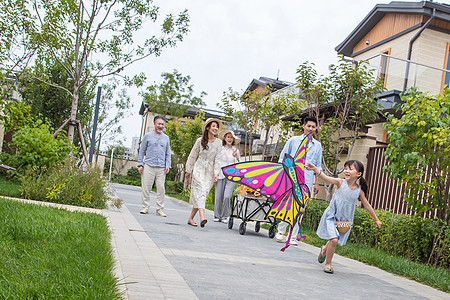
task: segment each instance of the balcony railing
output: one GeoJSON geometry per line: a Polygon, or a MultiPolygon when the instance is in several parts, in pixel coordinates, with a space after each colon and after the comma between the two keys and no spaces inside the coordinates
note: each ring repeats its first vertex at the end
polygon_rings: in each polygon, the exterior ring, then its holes
{"type": "Polygon", "coordinates": [[[376,78],[384,78],[385,87],[389,90],[396,90],[405,91],[411,87],[415,87],[424,92],[429,92],[433,95],[440,93],[444,85],[449,85],[450,81],[450,70],[443,69],[412,61],[395,57],[385,54],[378,54],[365,60],[375,71],[376,78]]]}

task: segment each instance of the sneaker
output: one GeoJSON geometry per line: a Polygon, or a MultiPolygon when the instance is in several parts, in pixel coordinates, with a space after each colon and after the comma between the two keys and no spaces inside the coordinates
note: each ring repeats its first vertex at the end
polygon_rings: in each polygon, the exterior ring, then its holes
{"type": "Polygon", "coordinates": [[[214,218],[214,222],[220,222],[220,219],[218,218],[214,218]]]}
{"type": "Polygon", "coordinates": [[[283,242],[283,240],[284,236],[282,234],[278,233],[275,235],[275,238],[278,243],[279,242],[283,242]]]}
{"type": "Polygon", "coordinates": [[[143,208],[140,212],[140,214],[147,214],[148,212],[148,208],[143,208]]]}
{"type": "Polygon", "coordinates": [[[289,245],[294,246],[298,246],[298,244],[297,240],[293,239],[291,239],[289,243],[289,245]]]}
{"type": "Polygon", "coordinates": [[[163,211],[162,209],[157,209],[156,211],[156,215],[159,216],[163,217],[167,217],[167,216],[163,211]]]}
{"type": "Polygon", "coordinates": [[[228,218],[224,218],[226,219],[222,219],[221,222],[227,224],[228,222],[228,218]]]}

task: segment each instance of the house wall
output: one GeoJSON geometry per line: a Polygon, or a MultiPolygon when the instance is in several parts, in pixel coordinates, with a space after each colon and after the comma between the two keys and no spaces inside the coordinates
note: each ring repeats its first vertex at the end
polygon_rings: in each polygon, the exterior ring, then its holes
{"type": "MultiPolygon", "coordinates": [[[[383,52],[390,49],[390,56],[398,58],[406,59],[407,57],[409,42],[414,35],[418,30],[418,29],[403,35],[395,39],[385,43],[379,46],[369,50],[354,57],[356,61],[366,60],[383,52]]],[[[391,59],[388,63],[388,67],[387,71],[388,75],[385,81],[386,83],[385,85],[388,90],[398,89],[402,89],[404,80],[406,63],[405,62],[391,59]]],[[[376,60],[370,61],[370,64],[379,69],[380,63],[380,56],[376,60]]],[[[413,51],[413,55],[416,53],[413,51]]]]}
{"type": "Polygon", "coordinates": [[[104,155],[100,155],[99,153],[98,158],[95,154],[94,157],[94,162],[97,157],[96,164],[96,168],[97,166],[100,170],[104,170],[105,163],[106,157],[104,155]]]}
{"type": "MultiPolygon", "coordinates": [[[[142,135],[140,136],[140,140],[142,140],[143,136],[147,133],[148,133],[155,130],[154,124],[153,121],[155,116],[159,115],[158,114],[150,112],[147,112],[143,118],[143,123],[145,126],[144,130],[142,131],[142,135]]],[[[178,122],[185,122],[189,119],[184,118],[180,118],[179,117],[178,122]]],[[[169,116],[165,116],[166,119],[170,120],[173,119],[169,116]]]]}
{"type": "MultiPolygon", "coordinates": [[[[125,176],[127,175],[127,171],[132,167],[137,167],[137,162],[135,161],[122,159],[118,159],[114,158],[113,161],[114,166],[111,173],[114,174],[125,176]]],[[[103,155],[99,155],[98,157],[97,166],[102,170],[106,167],[107,167],[108,171],[110,166],[111,165],[105,166],[106,159],[108,159],[108,163],[110,158],[103,155]]],[[[109,172],[105,172],[105,176],[108,176],[109,172]]]]}
{"type": "MultiPolygon", "coordinates": [[[[388,65],[386,83],[385,85],[388,90],[396,89],[401,91],[403,88],[407,62],[392,59],[395,58],[406,59],[411,38],[416,34],[419,29],[417,29],[392,40],[358,55],[353,58],[358,61],[365,60],[390,49],[390,54],[393,58],[389,60],[388,65]]],[[[450,42],[450,35],[445,33],[430,29],[425,29],[413,44],[411,61],[438,68],[444,68],[445,56],[448,42],[450,42]]],[[[408,75],[408,82],[407,87],[416,86],[421,90],[436,94],[440,93],[442,85],[442,78],[443,72],[434,69],[416,65],[411,63],[408,75]]],[[[378,68],[380,64],[380,57],[376,60],[372,60],[370,64],[378,68]]]]}
{"type": "Polygon", "coordinates": [[[423,22],[424,16],[420,15],[410,15],[402,14],[388,13],[377,23],[369,33],[364,36],[361,40],[353,49],[353,53],[360,51],[383,40],[400,33],[405,30],[412,27],[417,24],[423,22]],[[366,44],[366,41],[370,41],[369,45],[366,44]]]}
{"type": "Polygon", "coordinates": [[[113,164],[116,166],[112,172],[118,174],[125,176],[127,175],[127,171],[132,167],[137,167],[137,162],[135,161],[120,159],[113,159],[113,164]]]}
{"type": "MultiPolygon", "coordinates": [[[[444,65],[447,45],[450,41],[450,34],[445,33],[433,30],[424,30],[413,46],[413,56],[412,60],[418,62],[437,68],[446,69],[444,65]]],[[[436,70],[422,67],[418,67],[418,80],[421,84],[421,90],[430,92],[433,95],[441,93],[443,72],[436,70]]]]}

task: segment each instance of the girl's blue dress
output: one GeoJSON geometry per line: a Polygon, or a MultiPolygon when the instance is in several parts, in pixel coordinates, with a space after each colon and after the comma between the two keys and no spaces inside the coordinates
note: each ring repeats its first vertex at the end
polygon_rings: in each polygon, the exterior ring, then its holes
{"type": "Polygon", "coordinates": [[[337,221],[345,221],[352,222],[354,217],[354,212],[357,200],[359,197],[361,188],[360,187],[356,190],[351,190],[348,185],[346,179],[344,179],[339,189],[334,192],[331,202],[323,214],[316,232],[320,238],[328,240],[332,238],[338,238],[338,245],[345,245],[351,231],[351,228],[346,234],[341,234],[337,229],[335,223],[337,221]]]}

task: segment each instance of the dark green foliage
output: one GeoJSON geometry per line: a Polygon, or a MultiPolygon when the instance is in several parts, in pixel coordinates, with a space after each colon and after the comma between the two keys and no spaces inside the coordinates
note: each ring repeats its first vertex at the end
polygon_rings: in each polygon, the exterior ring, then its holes
{"type": "Polygon", "coordinates": [[[139,172],[137,167],[131,167],[131,168],[127,170],[127,177],[132,180],[139,181],[141,180],[141,176],[139,172]]]}
{"type": "Polygon", "coordinates": [[[183,192],[183,182],[179,182],[166,180],[165,184],[166,192],[167,193],[175,194],[179,194],[183,192]]]}
{"type": "Polygon", "coordinates": [[[64,135],[58,135],[58,138],[54,138],[51,132],[51,128],[47,125],[39,122],[35,127],[23,127],[16,132],[13,136],[13,142],[20,152],[18,154],[20,161],[27,164],[27,166],[40,168],[44,167],[48,168],[68,157],[74,151],[74,147],[64,135]]]}
{"type": "Polygon", "coordinates": [[[159,84],[155,83],[147,87],[146,91],[142,95],[145,101],[149,106],[149,111],[159,114],[163,116],[169,115],[177,117],[182,117],[188,110],[191,106],[198,107],[206,104],[200,99],[207,93],[201,92],[199,97],[193,95],[194,92],[193,85],[188,85],[191,78],[189,75],[184,76],[175,69],[172,73],[163,72],[161,75],[163,82],[159,84]]]}
{"type": "MultiPolygon", "coordinates": [[[[18,155],[10,154],[5,152],[1,152],[0,155],[0,164],[6,165],[10,167],[17,168],[21,165],[21,161],[18,155]]],[[[6,175],[12,172],[13,171],[9,171],[2,169],[0,169],[0,175],[6,175]]]]}
{"type": "Polygon", "coordinates": [[[450,223],[450,182],[449,178],[450,172],[450,89],[446,88],[441,94],[432,97],[415,89],[409,90],[407,94],[401,96],[404,103],[400,108],[402,113],[401,118],[397,118],[392,115],[387,116],[389,121],[385,126],[390,142],[384,155],[389,162],[384,168],[392,178],[398,179],[400,183],[406,184],[405,192],[403,196],[404,201],[418,214],[425,212],[435,212],[437,217],[444,223],[450,223]],[[416,197],[423,194],[425,197],[416,197]]]}
{"type": "Polygon", "coordinates": [[[106,208],[106,202],[109,198],[104,189],[106,182],[102,179],[100,170],[88,168],[87,170],[82,170],[76,167],[75,162],[67,159],[63,164],[58,164],[48,169],[35,167],[28,170],[20,178],[22,186],[22,195],[27,199],[65,204],[79,206],[95,208],[106,208]]]}
{"type": "Polygon", "coordinates": [[[0,221],[0,299],[120,299],[117,280],[113,274],[114,259],[111,252],[110,235],[105,218],[101,215],[86,213],[75,213],[64,210],[23,203],[5,199],[0,199],[0,210],[2,214],[0,221]]]}
{"type": "MultiPolygon", "coordinates": [[[[126,176],[114,174],[115,173],[111,174],[111,181],[117,183],[131,185],[137,186],[141,186],[141,176],[138,171],[137,167],[132,167],[127,171],[127,175],[126,176]]],[[[109,161],[108,164],[108,171],[107,171],[109,174],[109,161]]]]}
{"type": "MultiPolygon", "coordinates": [[[[433,247],[440,249],[439,263],[433,265],[446,268],[450,268],[450,226],[441,226],[438,220],[423,218],[419,216],[399,215],[387,211],[377,210],[376,213],[382,224],[381,228],[377,229],[373,219],[365,209],[357,207],[355,211],[354,224],[348,242],[362,244],[384,250],[388,253],[404,257],[414,262],[428,263],[433,247]]],[[[328,204],[324,201],[320,200],[309,200],[304,217],[302,221],[302,226],[311,230],[316,230],[322,215],[328,204]]]]}
{"type": "MultiPolygon", "coordinates": [[[[202,125],[204,118],[204,112],[199,111],[196,115],[193,121],[189,121],[183,124],[176,120],[172,120],[166,124],[166,128],[165,133],[169,136],[171,145],[171,149],[178,159],[177,158],[177,162],[180,163],[185,164],[194,145],[196,141],[202,134],[202,125]]],[[[172,165],[172,168],[175,168],[175,165],[172,165]]]]}
{"type": "MultiPolygon", "coordinates": [[[[73,80],[65,69],[58,63],[47,57],[37,61],[35,66],[32,67],[29,74],[25,74],[20,79],[20,91],[24,103],[30,105],[34,115],[41,115],[41,118],[46,120],[56,128],[62,125],[65,119],[69,118],[72,104],[72,97],[67,91],[44,83],[35,78],[45,78],[51,83],[69,90],[73,89],[73,80]]],[[[97,82],[95,80],[88,86],[83,86],[80,90],[79,100],[77,108],[77,119],[81,121],[81,125],[85,127],[89,125],[93,109],[92,100],[95,96],[94,87],[97,82]]]]}

